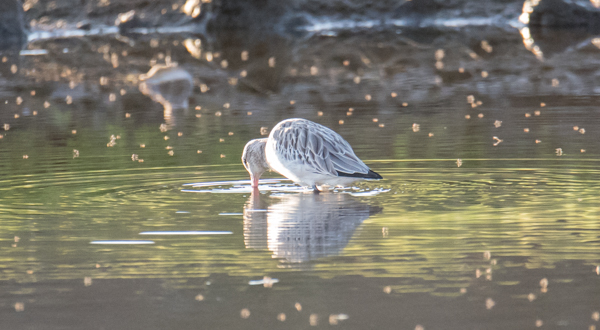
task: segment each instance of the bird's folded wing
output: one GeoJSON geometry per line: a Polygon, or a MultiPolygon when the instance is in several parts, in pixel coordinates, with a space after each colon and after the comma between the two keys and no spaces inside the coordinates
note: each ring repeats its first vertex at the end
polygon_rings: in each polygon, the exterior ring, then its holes
{"type": "Polygon", "coordinates": [[[276,150],[287,162],[294,163],[311,169],[316,174],[337,176],[339,172],[350,174],[357,173],[361,173],[365,174],[369,172],[369,168],[355,155],[350,145],[338,134],[326,127],[318,124],[308,125],[297,123],[284,128],[272,136],[276,142],[276,150]]]}

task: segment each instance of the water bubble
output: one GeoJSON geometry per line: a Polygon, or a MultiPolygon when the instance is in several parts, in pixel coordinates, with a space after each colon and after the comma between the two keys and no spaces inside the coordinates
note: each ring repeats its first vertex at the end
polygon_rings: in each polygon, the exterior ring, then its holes
{"type": "Polygon", "coordinates": [[[438,61],[442,60],[445,56],[445,51],[442,49],[438,49],[437,51],[436,49],[435,55],[435,59],[438,61]]]}
{"type": "Polygon", "coordinates": [[[348,315],[344,314],[331,314],[329,317],[329,321],[330,325],[336,325],[340,322],[339,321],[347,320],[349,318],[348,315]]]}
{"type": "Polygon", "coordinates": [[[109,142],[107,143],[107,147],[112,147],[116,145],[116,139],[117,139],[115,135],[111,135],[110,138],[109,142]]]}
{"type": "Polygon", "coordinates": [[[495,305],[495,303],[493,299],[491,298],[487,298],[485,303],[486,307],[488,310],[493,308],[495,305]]]}
{"type": "Polygon", "coordinates": [[[241,310],[240,315],[242,318],[247,319],[250,315],[251,314],[249,310],[250,309],[245,308],[241,310]]]}

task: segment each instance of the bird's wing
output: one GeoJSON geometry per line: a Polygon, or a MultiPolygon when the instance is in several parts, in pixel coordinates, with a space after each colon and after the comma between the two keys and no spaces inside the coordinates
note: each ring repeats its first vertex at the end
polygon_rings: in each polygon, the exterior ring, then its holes
{"type": "Polygon", "coordinates": [[[272,132],[272,138],[274,139],[276,152],[287,162],[302,165],[310,168],[313,172],[317,174],[338,176],[338,172],[342,172],[347,174],[360,173],[365,174],[369,172],[369,168],[356,156],[348,142],[344,140],[341,136],[332,130],[326,127],[316,123],[304,120],[297,120],[284,123],[277,130],[272,132]]]}

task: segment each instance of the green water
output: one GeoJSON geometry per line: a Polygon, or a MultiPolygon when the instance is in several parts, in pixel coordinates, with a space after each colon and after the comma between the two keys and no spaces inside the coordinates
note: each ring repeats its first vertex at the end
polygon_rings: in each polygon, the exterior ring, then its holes
{"type": "MultiPolygon", "coordinates": [[[[367,75],[359,85],[351,78],[331,82],[325,65],[317,76],[265,75],[268,53],[246,66],[259,71],[247,87],[233,86],[228,80],[247,65],[230,59],[230,70],[193,59],[179,46],[169,39],[156,48],[141,40],[136,52],[116,40],[62,41],[90,62],[58,52],[44,57],[9,59],[4,70],[17,61],[21,71],[13,78],[14,86],[1,91],[0,119],[8,125],[0,133],[0,320],[6,329],[295,329],[335,327],[354,329],[516,329],[534,328],[581,329],[598,324],[600,266],[599,183],[598,115],[592,96],[568,95],[483,95],[484,104],[475,109],[466,102],[471,90],[443,94],[453,83],[429,91],[429,101],[401,104],[411,95],[379,92],[382,85],[394,90],[413,83],[367,75]],[[243,145],[285,118],[303,117],[331,127],[349,141],[358,156],[385,180],[360,183],[353,189],[315,195],[289,189],[289,183],[264,183],[262,194],[252,194],[241,181],[249,178],[240,162],[243,145]],[[187,108],[170,110],[140,93],[136,78],[169,51],[195,79],[187,108]],[[246,88],[262,78],[281,85],[275,91],[261,94],[246,88]],[[218,231],[220,235],[139,235],[159,231],[218,231]],[[104,60],[101,47],[107,47],[122,55],[119,69],[104,60]],[[106,241],[153,241],[143,245],[90,244],[106,241]],[[314,93],[320,88],[337,90],[332,95],[314,93]],[[202,92],[204,82],[212,89],[202,92]]],[[[277,65],[308,70],[304,64],[283,58],[277,65]]],[[[60,47],[50,42],[37,42],[30,47],[60,47]]],[[[238,48],[223,46],[237,57],[238,48]]],[[[493,75],[484,83],[495,84],[493,75]]],[[[275,172],[265,178],[280,178],[275,172]]]]}

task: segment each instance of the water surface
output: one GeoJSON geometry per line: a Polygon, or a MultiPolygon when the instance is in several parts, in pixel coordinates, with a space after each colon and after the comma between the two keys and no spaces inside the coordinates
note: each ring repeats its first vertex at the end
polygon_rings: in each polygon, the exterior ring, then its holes
{"type": "Polygon", "coordinates": [[[598,326],[600,280],[599,169],[597,94],[586,82],[589,74],[559,76],[592,65],[596,50],[588,48],[587,61],[577,63],[558,60],[565,52],[542,63],[524,47],[517,29],[510,35],[488,30],[495,52],[481,51],[479,31],[470,31],[478,42],[461,44],[461,31],[453,30],[436,37],[418,35],[417,44],[388,31],[303,39],[244,40],[244,35],[219,35],[212,41],[196,35],[145,35],[130,39],[94,36],[34,41],[27,48],[48,50],[20,55],[6,53],[7,60],[0,64],[5,82],[1,89],[0,174],[0,286],[0,318],[8,329],[281,329],[337,326],[350,329],[522,329],[527,328],[572,329],[598,326]],[[365,162],[386,179],[321,194],[305,192],[274,173],[266,173],[259,192],[252,193],[240,157],[245,141],[265,135],[279,120],[299,116],[327,125],[346,138],[365,162]],[[530,61],[506,66],[511,48],[530,61]],[[534,80],[522,80],[526,70],[539,72],[534,80]],[[447,51],[441,68],[439,48],[447,51]],[[158,63],[169,71],[149,70],[158,63]],[[425,55],[432,60],[426,65],[420,60],[425,55]]]}

